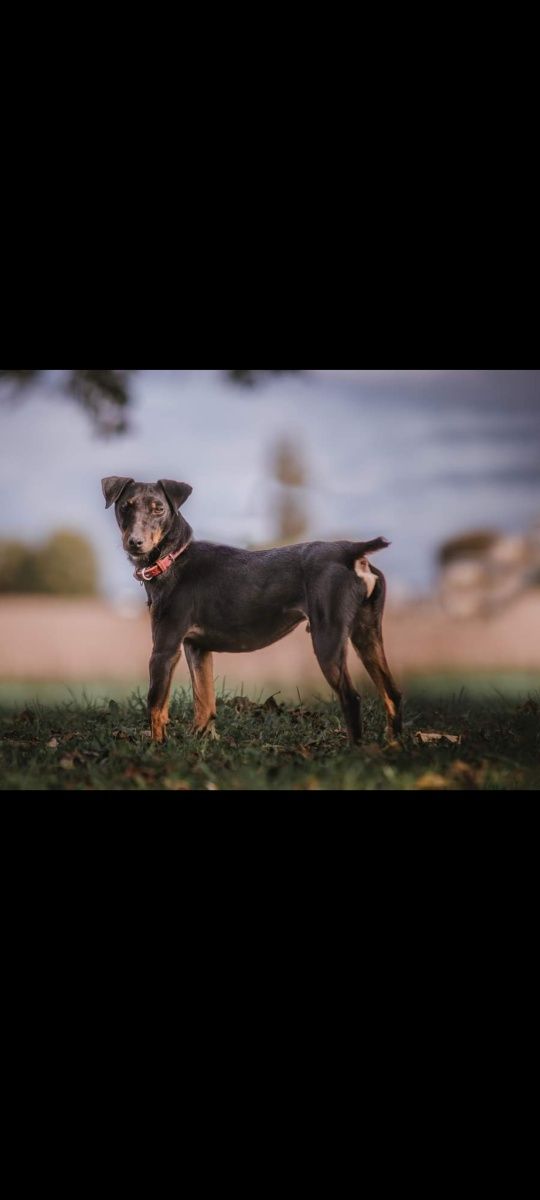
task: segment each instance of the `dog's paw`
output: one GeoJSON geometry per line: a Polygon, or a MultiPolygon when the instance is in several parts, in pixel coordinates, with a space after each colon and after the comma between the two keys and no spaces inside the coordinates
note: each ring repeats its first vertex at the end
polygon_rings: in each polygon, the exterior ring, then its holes
{"type": "Polygon", "coordinates": [[[190,727],[189,732],[192,736],[195,736],[201,739],[208,739],[212,741],[220,741],[220,736],[216,729],[215,724],[212,720],[207,726],[197,726],[195,723],[190,727]]]}
{"type": "Polygon", "coordinates": [[[164,731],[157,732],[150,730],[143,730],[140,735],[143,740],[148,742],[152,745],[159,745],[164,743],[167,739],[164,731]]]}
{"type": "Polygon", "coordinates": [[[384,739],[384,744],[387,750],[402,751],[404,748],[402,737],[387,733],[384,739]]]}

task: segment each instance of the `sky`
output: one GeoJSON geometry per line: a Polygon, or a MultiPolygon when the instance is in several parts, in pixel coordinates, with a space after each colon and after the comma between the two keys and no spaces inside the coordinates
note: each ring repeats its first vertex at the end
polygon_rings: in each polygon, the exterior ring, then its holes
{"type": "Polygon", "coordinates": [[[218,371],[146,371],[136,377],[130,434],[106,440],[95,435],[84,412],[59,394],[35,390],[13,405],[0,407],[0,536],[39,540],[57,528],[73,528],[89,536],[99,557],[103,590],[108,596],[125,600],[138,588],[122,548],[112,509],[106,513],[99,480],[106,475],[126,475],[142,481],[173,478],[189,482],[195,489],[183,512],[198,537],[240,546],[270,541],[275,531],[276,485],[269,476],[269,454],[277,439],[288,434],[301,449],[309,475],[304,497],[310,520],[309,538],[367,538],[385,535],[393,546],[377,559],[392,586],[403,593],[427,592],[434,578],[436,549],[444,538],[471,528],[488,527],[519,533],[540,516],[540,371],[321,371],[274,379],[253,390],[226,385],[218,371]]]}

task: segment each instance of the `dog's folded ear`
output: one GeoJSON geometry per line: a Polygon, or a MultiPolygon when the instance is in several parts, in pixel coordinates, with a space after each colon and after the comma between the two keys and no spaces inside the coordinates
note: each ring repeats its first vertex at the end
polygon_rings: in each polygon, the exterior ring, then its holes
{"type": "Polygon", "coordinates": [[[119,498],[126,487],[135,481],[131,478],[123,477],[113,477],[102,478],[102,488],[106,503],[106,509],[110,508],[119,498]]]}
{"type": "Polygon", "coordinates": [[[191,486],[186,483],[163,479],[158,481],[171,505],[176,511],[180,508],[190,496],[193,490],[191,486]]]}

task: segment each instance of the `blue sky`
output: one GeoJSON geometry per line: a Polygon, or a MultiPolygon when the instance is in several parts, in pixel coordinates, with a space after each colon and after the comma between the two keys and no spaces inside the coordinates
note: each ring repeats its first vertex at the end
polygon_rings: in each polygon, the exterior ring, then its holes
{"type": "Polygon", "coordinates": [[[269,476],[268,457],[275,440],[287,433],[301,447],[310,476],[304,499],[310,515],[310,537],[389,537],[394,545],[380,559],[391,584],[424,591],[433,577],[434,554],[441,539],[468,527],[488,526],[519,532],[540,515],[540,372],[436,371],[309,372],[307,378],[283,377],[248,391],[224,384],[218,372],[142,371],[135,385],[131,433],[104,441],[92,433],[87,417],[72,403],[52,393],[31,393],[14,407],[0,407],[1,516],[0,535],[39,539],[58,527],[79,529],[90,537],[99,556],[104,589],[111,596],[126,596],[137,588],[120,544],[112,512],[105,512],[99,479],[111,473],[148,481],[163,477],[185,479],[195,489],[184,511],[197,536],[242,546],[273,538],[276,489],[269,476]]]}

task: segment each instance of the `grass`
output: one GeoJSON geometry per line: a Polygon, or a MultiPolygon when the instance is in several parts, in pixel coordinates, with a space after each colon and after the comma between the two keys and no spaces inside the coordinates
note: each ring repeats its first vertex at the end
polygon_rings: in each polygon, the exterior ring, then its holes
{"type": "Polygon", "coordinates": [[[0,697],[0,775],[2,789],[218,791],[245,790],[424,790],[436,791],[537,789],[540,785],[540,693],[469,692],[466,688],[442,695],[408,690],[402,745],[392,748],[385,745],[383,709],[379,701],[370,695],[364,699],[364,742],[360,748],[349,750],[336,702],[283,704],[278,697],[249,699],[224,692],[218,699],[219,742],[195,738],[188,731],[192,718],[192,700],[189,692],[174,691],[168,744],[161,748],[149,742],[145,690],[139,689],[120,701],[75,693],[61,703],[37,698],[23,705],[11,696],[0,697]],[[419,741],[418,732],[448,734],[457,740],[419,741]]]}
{"type": "Polygon", "coordinates": [[[540,690],[540,673],[536,671],[507,671],[477,670],[473,672],[435,672],[428,675],[410,676],[405,683],[405,692],[410,696],[418,695],[437,699],[444,696],[450,698],[464,689],[470,697],[488,699],[502,693],[507,699],[525,697],[540,690]]]}
{"type": "MultiPolygon", "coordinates": [[[[453,698],[465,687],[468,697],[492,699],[500,693],[517,699],[540,690],[540,671],[478,671],[471,672],[439,672],[426,675],[409,675],[400,682],[407,697],[453,698]]],[[[127,702],[133,693],[146,694],[148,682],[146,677],[129,681],[99,681],[66,683],[59,681],[16,681],[0,680],[0,709],[39,701],[46,705],[55,705],[71,700],[84,705],[87,700],[127,702]]],[[[280,700],[297,701],[298,688],[268,679],[264,681],[266,694],[279,693],[280,700]]],[[[260,688],[245,689],[239,684],[237,690],[255,700],[261,695],[260,688]]],[[[223,694],[230,690],[228,680],[216,677],[217,694],[223,694]]],[[[370,684],[361,677],[354,682],[369,695],[370,684]]],[[[314,689],[300,681],[300,690],[303,696],[309,696],[314,689]]]]}

